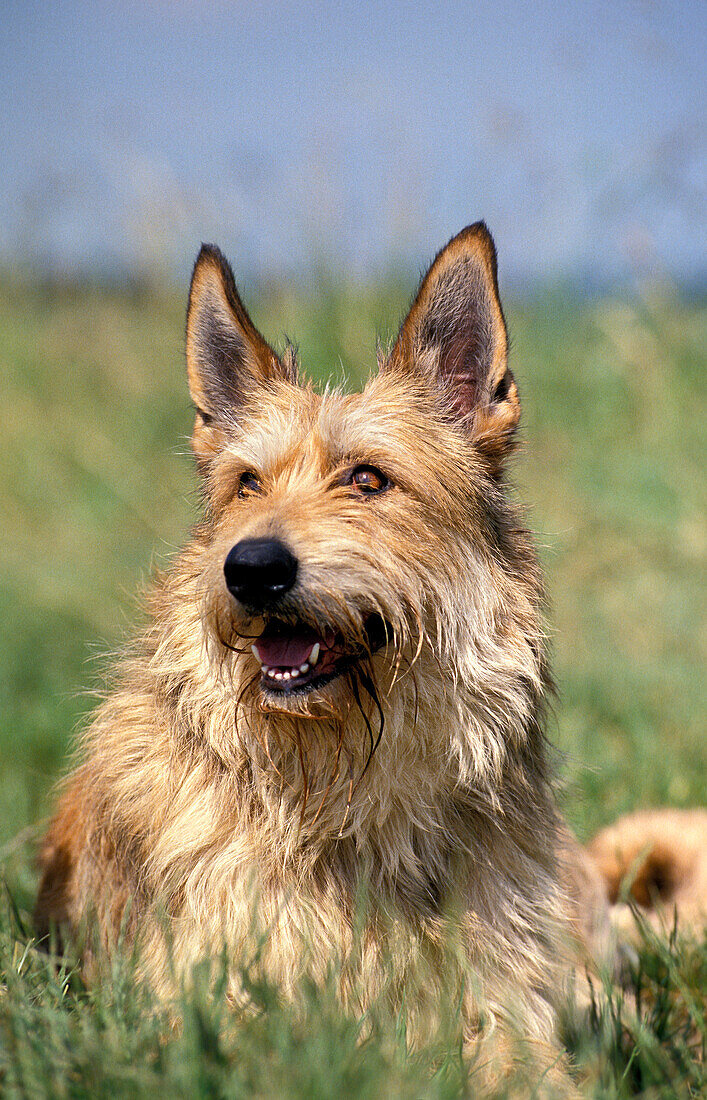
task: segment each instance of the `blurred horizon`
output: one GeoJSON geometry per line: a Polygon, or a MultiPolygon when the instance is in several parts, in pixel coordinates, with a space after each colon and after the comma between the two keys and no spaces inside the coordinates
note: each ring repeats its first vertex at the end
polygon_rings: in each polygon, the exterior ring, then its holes
{"type": "Polygon", "coordinates": [[[484,217],[497,240],[504,284],[519,287],[565,281],[582,290],[638,280],[668,280],[693,289],[706,286],[703,99],[707,15],[684,0],[623,0],[610,6],[595,0],[490,2],[327,4],[300,1],[152,0],[140,6],[69,0],[60,5],[4,0],[5,30],[0,48],[0,90],[4,101],[0,185],[0,264],[54,277],[184,281],[201,240],[215,240],[229,256],[237,276],[253,280],[322,275],[372,281],[393,271],[412,275],[463,225],[484,217]]]}

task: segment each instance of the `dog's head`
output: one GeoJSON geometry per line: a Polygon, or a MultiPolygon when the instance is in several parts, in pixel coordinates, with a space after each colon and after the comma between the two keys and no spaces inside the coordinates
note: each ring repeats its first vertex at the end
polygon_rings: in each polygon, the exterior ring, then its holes
{"type": "MultiPolygon", "coordinates": [[[[224,657],[237,667],[239,689],[249,692],[261,712],[323,716],[384,681],[386,691],[422,656],[457,681],[472,681],[483,663],[482,650],[499,648],[519,627],[517,614],[508,609],[535,566],[504,497],[501,472],[519,420],[519,395],[507,361],[507,333],[498,293],[495,247],[486,227],[479,222],[462,231],[434,258],[392,349],[361,394],[316,393],[310,385],[299,385],[293,351],[278,356],[255,328],[239,297],[230,267],[216,247],[203,246],[193,272],[187,322],[187,358],[190,389],[197,413],[192,441],[208,502],[203,592],[207,630],[224,657]]],[[[523,589],[521,604],[531,606],[538,595],[523,589]]]]}

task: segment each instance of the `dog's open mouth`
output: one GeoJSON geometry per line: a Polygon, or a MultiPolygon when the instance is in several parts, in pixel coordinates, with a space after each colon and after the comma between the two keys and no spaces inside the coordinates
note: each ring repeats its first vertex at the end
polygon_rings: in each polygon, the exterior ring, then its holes
{"type": "Polygon", "coordinates": [[[385,645],[391,634],[386,622],[379,615],[370,615],[364,625],[366,645],[353,648],[346,643],[342,635],[330,629],[320,631],[302,622],[293,624],[274,619],[268,621],[263,632],[252,645],[252,651],[262,669],[261,688],[269,692],[283,694],[303,694],[321,687],[385,645]]]}

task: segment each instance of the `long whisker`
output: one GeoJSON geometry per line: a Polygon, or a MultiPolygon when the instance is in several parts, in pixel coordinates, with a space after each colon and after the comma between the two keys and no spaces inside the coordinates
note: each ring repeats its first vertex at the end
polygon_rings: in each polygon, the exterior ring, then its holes
{"type": "MultiPolygon", "coordinates": [[[[370,696],[377,710],[380,723],[378,733],[374,743],[370,721],[365,717],[367,728],[371,736],[371,748],[366,762],[357,782],[356,787],[361,783],[372,760],[380,744],[383,734],[385,723],[385,717],[379,697],[377,688],[371,672],[361,669],[359,676],[362,684],[370,696]]],[[[358,690],[356,690],[356,697],[358,703],[358,690]]]]}

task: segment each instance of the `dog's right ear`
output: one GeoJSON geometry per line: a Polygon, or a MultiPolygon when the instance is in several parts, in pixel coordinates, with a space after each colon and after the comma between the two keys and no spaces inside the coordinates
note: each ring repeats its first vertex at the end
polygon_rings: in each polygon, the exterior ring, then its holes
{"type": "Polygon", "coordinates": [[[239,296],[231,268],[220,250],[215,245],[203,244],[195,263],[190,286],[186,330],[186,353],[189,389],[197,414],[191,444],[199,463],[206,464],[221,447],[224,439],[224,430],[238,415],[243,406],[257,393],[258,388],[276,380],[296,381],[292,361],[283,363],[253,324],[239,296]]]}
{"type": "Polygon", "coordinates": [[[431,381],[446,412],[474,441],[480,453],[485,454],[494,470],[499,470],[512,445],[520,414],[518,390],[508,364],[508,338],[498,290],[496,251],[491,235],[483,222],[477,222],[464,229],[439,252],[427,272],[398,336],[384,369],[431,381]]]}

